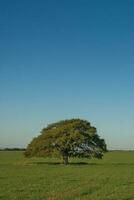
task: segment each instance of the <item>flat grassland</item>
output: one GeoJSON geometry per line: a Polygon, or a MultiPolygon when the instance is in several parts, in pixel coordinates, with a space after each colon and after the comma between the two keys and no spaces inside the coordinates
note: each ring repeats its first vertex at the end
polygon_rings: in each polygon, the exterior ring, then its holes
{"type": "Polygon", "coordinates": [[[66,166],[59,164],[60,160],[47,158],[47,159],[40,158],[36,158],[28,159],[23,156],[23,152],[11,151],[0,151],[0,200],[134,200],[134,152],[120,152],[118,151],[106,153],[102,160],[72,159],[70,165],[66,166]]]}

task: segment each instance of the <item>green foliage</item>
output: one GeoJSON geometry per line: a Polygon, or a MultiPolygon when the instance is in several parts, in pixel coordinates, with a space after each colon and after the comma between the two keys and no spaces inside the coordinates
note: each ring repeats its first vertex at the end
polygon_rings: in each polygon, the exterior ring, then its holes
{"type": "Polygon", "coordinates": [[[90,125],[89,121],[78,119],[71,119],[69,120],[60,121],[49,125],[45,128],[43,128],[40,135],[32,140],[32,141],[28,146],[25,152],[26,157],[27,156],[44,156],[57,155],[61,155],[63,158],[65,164],[69,163],[68,162],[68,157],[86,157],[90,158],[91,157],[102,158],[103,154],[106,150],[106,146],[105,141],[98,136],[96,128],[90,125]]]}

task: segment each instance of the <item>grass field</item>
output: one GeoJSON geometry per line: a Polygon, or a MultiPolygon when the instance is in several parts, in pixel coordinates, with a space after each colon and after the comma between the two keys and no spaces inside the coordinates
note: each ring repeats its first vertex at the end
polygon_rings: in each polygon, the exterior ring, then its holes
{"type": "Polygon", "coordinates": [[[24,158],[23,152],[12,152],[0,151],[0,200],[134,200],[134,152],[110,152],[106,154],[102,160],[91,160],[81,159],[71,160],[72,164],[66,166],[59,164],[60,160],[52,159],[33,158],[31,159],[24,158]]]}

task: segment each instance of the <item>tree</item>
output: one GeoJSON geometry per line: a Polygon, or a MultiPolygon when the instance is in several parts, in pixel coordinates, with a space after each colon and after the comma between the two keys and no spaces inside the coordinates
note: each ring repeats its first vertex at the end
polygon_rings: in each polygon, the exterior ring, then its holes
{"type": "Polygon", "coordinates": [[[28,146],[25,152],[25,156],[29,157],[36,156],[43,156],[58,155],[62,156],[63,160],[63,162],[66,166],[68,163],[68,158],[71,157],[85,157],[92,158],[90,157],[102,158],[103,154],[106,150],[106,145],[104,139],[102,139],[98,136],[96,128],[90,125],[90,122],[86,121],[87,120],[75,119],[72,119],[68,120],[63,120],[56,123],[53,123],[42,129],[41,133],[38,137],[34,138],[28,146]]]}

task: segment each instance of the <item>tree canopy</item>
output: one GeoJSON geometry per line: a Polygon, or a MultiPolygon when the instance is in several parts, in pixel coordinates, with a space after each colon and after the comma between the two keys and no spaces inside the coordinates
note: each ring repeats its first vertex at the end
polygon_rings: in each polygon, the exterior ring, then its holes
{"type": "Polygon", "coordinates": [[[71,119],[69,120],[63,120],[56,123],[53,123],[49,125],[45,128],[43,128],[40,135],[34,138],[28,146],[25,152],[25,155],[29,157],[36,156],[44,156],[42,157],[53,155],[58,155],[62,156],[64,164],[68,164],[68,158],[71,157],[83,157],[92,158],[90,157],[102,158],[103,154],[106,150],[106,144],[103,138],[102,140],[97,133],[97,129],[91,125],[89,121],[78,119],[71,119]]]}

